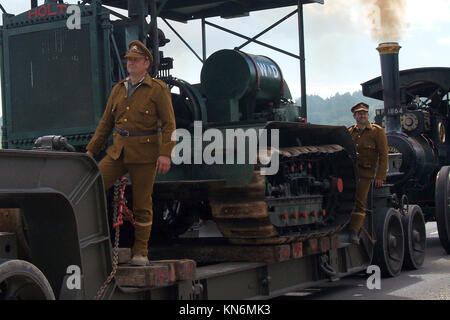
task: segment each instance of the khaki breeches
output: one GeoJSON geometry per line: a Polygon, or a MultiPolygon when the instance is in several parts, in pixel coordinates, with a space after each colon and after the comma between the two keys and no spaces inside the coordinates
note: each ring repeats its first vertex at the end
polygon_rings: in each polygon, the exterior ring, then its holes
{"type": "Polygon", "coordinates": [[[357,185],[355,204],[355,208],[352,214],[351,219],[349,224],[349,228],[354,230],[358,232],[361,228],[363,224],[365,218],[366,212],[366,206],[367,198],[370,188],[372,179],[363,178],[359,178],[357,185]]]}
{"type": "Polygon", "coordinates": [[[132,164],[123,164],[123,155],[117,160],[113,160],[108,154],[98,164],[104,180],[105,191],[114,185],[115,181],[120,178],[128,172],[130,176],[132,185],[133,207],[134,218],[136,222],[135,227],[135,241],[132,250],[133,254],[148,255],[148,241],[150,236],[153,218],[152,199],[153,188],[156,172],[156,163],[132,164]]]}

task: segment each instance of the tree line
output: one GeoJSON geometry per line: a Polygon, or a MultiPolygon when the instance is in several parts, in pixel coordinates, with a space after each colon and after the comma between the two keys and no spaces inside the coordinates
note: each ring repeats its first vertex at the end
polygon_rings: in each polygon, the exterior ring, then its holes
{"type": "MultiPolygon", "coordinates": [[[[307,118],[308,122],[313,124],[334,125],[343,125],[348,127],[355,123],[350,108],[358,102],[365,102],[370,106],[369,111],[369,121],[374,122],[375,110],[378,109],[383,108],[383,102],[375,99],[364,97],[361,90],[351,93],[348,92],[343,94],[336,93],[335,95],[325,99],[317,95],[307,95],[307,118]]],[[[300,106],[301,100],[300,98],[295,101],[300,106]]]]}

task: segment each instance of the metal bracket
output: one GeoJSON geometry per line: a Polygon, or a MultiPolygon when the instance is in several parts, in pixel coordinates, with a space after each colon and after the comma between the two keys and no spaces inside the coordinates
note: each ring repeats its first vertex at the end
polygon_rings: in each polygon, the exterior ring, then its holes
{"type": "Polygon", "coordinates": [[[192,287],[193,297],[196,299],[201,299],[203,295],[204,291],[204,287],[202,283],[199,281],[195,281],[193,282],[192,283],[192,287]]]}
{"type": "Polygon", "coordinates": [[[326,254],[324,254],[320,256],[319,266],[322,271],[332,280],[336,278],[337,274],[337,273],[334,269],[329,263],[328,260],[328,255],[326,254]]]}
{"type": "Polygon", "coordinates": [[[17,238],[15,233],[4,232],[0,232],[0,258],[12,259],[16,259],[18,258],[17,245],[17,238]]]}

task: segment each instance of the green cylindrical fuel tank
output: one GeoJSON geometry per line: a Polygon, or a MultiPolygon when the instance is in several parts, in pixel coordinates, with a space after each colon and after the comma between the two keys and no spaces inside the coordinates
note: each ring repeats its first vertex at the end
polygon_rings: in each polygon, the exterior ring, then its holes
{"type": "Polygon", "coordinates": [[[270,101],[277,101],[282,94],[284,84],[281,70],[277,64],[269,58],[264,56],[247,54],[241,51],[233,50],[220,50],[211,55],[205,62],[201,72],[201,85],[205,94],[209,99],[216,100],[234,99],[238,100],[250,93],[256,94],[255,98],[257,102],[270,101]]]}

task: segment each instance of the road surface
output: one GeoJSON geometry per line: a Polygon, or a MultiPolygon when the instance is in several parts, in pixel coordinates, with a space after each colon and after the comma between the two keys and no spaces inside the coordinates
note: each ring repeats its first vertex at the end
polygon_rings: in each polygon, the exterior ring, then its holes
{"type": "Polygon", "coordinates": [[[404,271],[398,276],[394,278],[381,278],[381,289],[373,289],[371,290],[367,288],[367,280],[371,274],[362,273],[345,278],[335,282],[331,282],[297,292],[292,292],[276,299],[303,300],[303,299],[314,300],[405,300],[409,299],[418,300],[450,300],[450,255],[447,255],[440,243],[435,222],[426,223],[427,241],[426,257],[422,268],[418,270],[404,271]]]}

